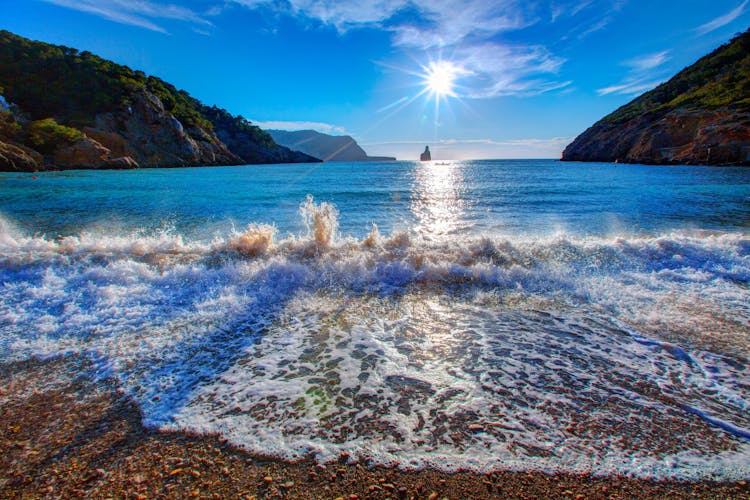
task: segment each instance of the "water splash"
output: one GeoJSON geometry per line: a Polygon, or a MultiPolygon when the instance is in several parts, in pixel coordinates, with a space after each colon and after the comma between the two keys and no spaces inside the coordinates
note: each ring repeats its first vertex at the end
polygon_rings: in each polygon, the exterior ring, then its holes
{"type": "Polygon", "coordinates": [[[312,240],[319,249],[325,249],[332,245],[335,238],[339,223],[338,220],[339,213],[335,206],[325,201],[315,205],[312,195],[307,195],[306,199],[300,206],[299,212],[303,220],[308,232],[308,236],[312,236],[312,240]]]}
{"type": "Polygon", "coordinates": [[[226,244],[227,248],[234,250],[247,257],[256,257],[267,253],[273,248],[276,229],[274,226],[265,224],[249,224],[245,231],[229,238],[226,244]]]}
{"type": "Polygon", "coordinates": [[[241,446],[295,459],[312,453],[325,461],[341,453],[407,466],[540,468],[693,477],[714,473],[729,477],[746,477],[750,446],[742,439],[748,432],[750,331],[750,239],[741,233],[719,235],[675,233],[646,237],[579,238],[564,233],[537,239],[472,237],[433,240],[412,229],[381,236],[376,224],[363,240],[337,236],[338,210],[309,196],[299,207],[307,234],[278,239],[273,225],[251,224],[246,230],[203,242],[167,229],[123,234],[86,231],[62,238],[24,234],[0,217],[0,357],[3,361],[71,352],[92,353],[104,375],[117,377],[141,407],[148,425],[222,433],[241,446]]]}

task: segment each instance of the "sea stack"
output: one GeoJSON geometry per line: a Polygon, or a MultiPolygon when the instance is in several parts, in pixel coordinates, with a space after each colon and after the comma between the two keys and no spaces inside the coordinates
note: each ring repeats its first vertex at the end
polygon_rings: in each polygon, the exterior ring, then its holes
{"type": "Polygon", "coordinates": [[[429,148],[429,146],[426,146],[424,151],[420,156],[420,161],[431,161],[431,154],[429,148]]]}

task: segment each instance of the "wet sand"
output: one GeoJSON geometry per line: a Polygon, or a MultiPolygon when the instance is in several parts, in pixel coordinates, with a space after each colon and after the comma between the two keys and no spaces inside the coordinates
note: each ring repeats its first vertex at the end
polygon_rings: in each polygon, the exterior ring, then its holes
{"type": "Polygon", "coordinates": [[[160,432],[142,427],[138,407],[121,392],[113,381],[95,382],[85,374],[90,368],[89,362],[79,356],[45,361],[36,360],[0,365],[0,446],[4,451],[0,456],[0,498],[123,498],[140,499],[163,498],[324,498],[331,499],[386,498],[413,499],[520,498],[565,498],[578,499],[601,498],[750,498],[748,481],[724,482],[696,482],[656,481],[623,477],[599,477],[577,474],[497,471],[489,474],[461,473],[452,474],[431,470],[412,472],[396,469],[347,463],[346,457],[341,457],[340,463],[323,465],[307,462],[290,463],[249,454],[226,443],[217,436],[201,436],[178,432],[160,432]]]}

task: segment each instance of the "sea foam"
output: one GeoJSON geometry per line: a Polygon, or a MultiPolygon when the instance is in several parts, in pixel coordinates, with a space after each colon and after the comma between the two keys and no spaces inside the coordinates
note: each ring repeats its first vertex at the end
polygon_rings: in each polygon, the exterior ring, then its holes
{"type": "Polygon", "coordinates": [[[8,219],[0,219],[0,358],[4,361],[81,352],[95,359],[99,377],[114,377],[142,409],[146,425],[219,433],[248,450],[291,458],[312,456],[328,461],[344,451],[359,459],[410,467],[576,470],[661,477],[747,477],[749,460],[750,240],[744,233],[714,234],[679,232],[649,236],[577,237],[564,233],[539,238],[505,237],[425,238],[417,229],[380,234],[376,225],[363,240],[339,235],[336,207],[307,198],[299,208],[307,232],[280,238],[272,225],[257,224],[208,240],[196,240],[168,229],[127,234],[87,231],[63,237],[23,234],[8,219]]]}

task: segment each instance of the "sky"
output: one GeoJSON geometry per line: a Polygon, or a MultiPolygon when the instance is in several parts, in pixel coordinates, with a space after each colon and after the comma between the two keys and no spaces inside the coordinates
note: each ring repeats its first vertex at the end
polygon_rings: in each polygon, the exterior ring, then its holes
{"type": "Polygon", "coordinates": [[[209,105],[218,105],[265,128],[308,129],[353,136],[368,153],[415,160],[428,144],[435,159],[504,158],[559,158],[563,147],[593,123],[671,76],[750,26],[750,0],[369,0],[188,0],[0,0],[0,27],[29,38],[85,50],[164,79],[209,105]]]}

